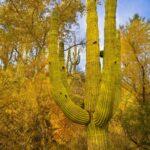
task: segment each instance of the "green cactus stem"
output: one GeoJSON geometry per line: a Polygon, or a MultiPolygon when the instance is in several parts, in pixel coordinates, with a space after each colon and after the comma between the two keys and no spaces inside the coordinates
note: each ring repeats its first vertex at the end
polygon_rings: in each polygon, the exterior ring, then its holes
{"type": "Polygon", "coordinates": [[[117,54],[116,56],[117,51],[116,42],[116,12],[117,0],[106,0],[105,7],[106,14],[105,15],[105,35],[104,60],[104,68],[102,76],[102,80],[100,89],[100,93],[97,104],[96,109],[94,115],[94,121],[97,126],[103,127],[107,125],[112,115],[113,108],[113,104],[115,100],[115,96],[114,96],[116,92],[115,90],[117,85],[116,82],[117,79],[115,74],[119,75],[118,74],[120,73],[118,67],[119,69],[120,64],[119,63],[119,58],[118,60],[119,55],[117,54]]]}
{"type": "Polygon", "coordinates": [[[99,52],[99,36],[98,23],[98,19],[96,7],[97,4],[95,0],[87,0],[87,4],[86,2],[87,8],[87,25],[86,40],[87,38],[86,47],[86,79],[85,86],[86,90],[85,105],[85,109],[89,111],[90,112],[94,112],[95,110],[96,102],[98,97],[99,91],[100,75],[100,71],[99,52]]]}

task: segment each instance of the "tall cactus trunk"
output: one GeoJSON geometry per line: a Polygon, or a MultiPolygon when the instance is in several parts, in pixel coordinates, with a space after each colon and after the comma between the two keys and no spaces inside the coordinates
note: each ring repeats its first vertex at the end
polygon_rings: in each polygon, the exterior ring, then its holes
{"type": "Polygon", "coordinates": [[[117,48],[116,39],[116,12],[117,0],[106,0],[105,3],[105,28],[104,57],[104,68],[102,74],[100,92],[95,110],[95,112],[93,116],[94,120],[96,126],[98,126],[102,129],[103,133],[103,135],[101,139],[100,138],[101,142],[100,149],[102,150],[106,150],[110,149],[109,146],[109,142],[107,137],[108,133],[107,129],[109,121],[111,118],[113,110],[113,106],[116,96],[118,99],[119,94],[116,94],[116,88],[118,93],[119,91],[117,87],[119,87],[118,82],[118,77],[120,73],[119,71],[120,65],[120,61],[119,48],[117,48]]]}
{"type": "Polygon", "coordinates": [[[87,0],[87,35],[86,64],[86,90],[85,109],[89,112],[91,120],[90,125],[89,123],[87,132],[88,136],[88,149],[93,150],[108,150],[109,148],[108,135],[108,123],[111,117],[113,108],[113,90],[114,86],[112,86],[115,81],[115,80],[112,76],[114,69],[112,68],[114,64],[114,61],[113,63],[115,57],[113,53],[115,51],[116,33],[115,19],[116,7],[116,0],[106,0],[106,4],[105,7],[106,11],[105,30],[106,30],[105,37],[106,37],[105,42],[105,47],[109,48],[104,61],[106,61],[107,66],[106,68],[105,66],[101,77],[99,61],[99,39],[98,22],[96,8],[96,1],[94,0],[87,0]],[[101,85],[100,82],[100,78],[101,80],[101,85]]]}
{"type": "Polygon", "coordinates": [[[87,127],[87,141],[88,149],[91,150],[97,150],[101,149],[102,145],[105,145],[101,143],[106,138],[105,131],[103,131],[98,127],[96,127],[93,118],[93,113],[95,112],[95,108],[99,93],[99,87],[101,74],[100,71],[99,52],[99,38],[98,19],[96,7],[96,1],[94,0],[87,0],[86,4],[87,12],[87,28],[86,37],[87,41],[86,48],[86,80],[85,84],[86,86],[85,109],[89,112],[91,120],[90,124],[87,127]]]}

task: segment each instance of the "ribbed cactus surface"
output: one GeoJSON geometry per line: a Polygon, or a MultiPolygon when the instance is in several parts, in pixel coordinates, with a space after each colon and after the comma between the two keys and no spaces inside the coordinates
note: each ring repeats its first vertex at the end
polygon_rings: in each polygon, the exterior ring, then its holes
{"type": "Polygon", "coordinates": [[[114,83],[118,83],[116,81],[116,74],[120,73],[118,69],[119,65],[120,65],[118,61],[120,56],[118,54],[118,50],[116,42],[117,37],[116,30],[116,12],[117,0],[106,0],[105,5],[105,38],[104,45],[105,43],[104,50],[104,68],[102,74],[102,78],[101,82],[99,98],[98,97],[97,103],[96,110],[94,114],[94,118],[95,124],[101,127],[106,126],[111,117],[112,113],[113,106],[115,95],[114,97],[116,86],[118,86],[114,83]]]}
{"type": "Polygon", "coordinates": [[[99,37],[98,22],[98,18],[97,14],[96,5],[97,4],[95,0],[87,0],[87,4],[86,2],[87,8],[86,6],[87,12],[87,16],[86,20],[87,24],[86,40],[86,79],[85,86],[86,91],[85,104],[85,109],[89,111],[90,112],[94,112],[99,92],[99,87],[98,89],[100,78],[100,71],[99,52],[99,37]]]}
{"type": "Polygon", "coordinates": [[[66,74],[64,71],[63,47],[58,47],[59,27],[59,13],[54,10],[51,16],[51,28],[49,38],[50,38],[49,53],[49,61],[50,79],[52,87],[51,90],[53,97],[56,102],[60,107],[66,116],[76,123],[83,124],[87,126],[87,132],[88,150],[108,150],[108,132],[107,130],[109,121],[112,115],[114,101],[120,99],[120,41],[119,43],[120,38],[116,30],[116,14],[117,0],[105,0],[105,12],[106,10],[105,19],[105,35],[104,58],[104,67],[102,71],[99,60],[99,38],[98,19],[96,7],[97,4],[95,0],[87,0],[86,4],[87,12],[87,16],[86,51],[86,80],[85,84],[86,92],[84,103],[85,108],[84,109],[73,103],[66,87],[66,74]],[[58,53],[58,49],[60,50],[58,53]]]}
{"type": "Polygon", "coordinates": [[[58,41],[59,23],[59,14],[55,11],[54,11],[51,17],[51,26],[50,37],[49,56],[49,63],[50,79],[52,86],[51,91],[55,101],[60,107],[68,118],[77,123],[84,124],[88,124],[89,120],[89,113],[73,103],[70,98],[64,85],[63,84],[61,76],[61,69],[63,69],[60,64],[58,49],[58,41]]]}

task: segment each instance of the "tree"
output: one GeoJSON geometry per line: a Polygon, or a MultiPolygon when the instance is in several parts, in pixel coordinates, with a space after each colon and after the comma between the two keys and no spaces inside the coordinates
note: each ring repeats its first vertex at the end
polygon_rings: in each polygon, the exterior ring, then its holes
{"type": "Polygon", "coordinates": [[[125,27],[123,27],[121,31],[122,36],[121,45],[122,49],[123,81],[123,87],[131,94],[133,98],[132,97],[131,105],[127,101],[127,106],[123,113],[124,116],[122,120],[122,124],[126,133],[128,137],[138,148],[143,149],[148,149],[149,145],[149,138],[148,136],[149,128],[148,124],[149,120],[149,103],[150,93],[149,89],[150,81],[149,75],[150,75],[149,69],[150,71],[149,65],[150,55],[149,51],[150,49],[149,40],[149,36],[150,24],[138,15],[136,14],[125,27]]]}
{"type": "MultiPolygon", "coordinates": [[[[1,52],[0,53],[0,57],[2,61],[5,68],[10,64],[10,60],[9,56],[17,51],[18,55],[17,56],[21,57],[26,54],[27,55],[32,54],[35,59],[31,59],[28,61],[32,62],[37,63],[40,58],[38,60],[37,58],[44,54],[45,55],[48,44],[48,40],[47,36],[50,29],[50,19],[49,15],[52,9],[54,1],[48,0],[39,1],[31,0],[33,1],[25,0],[27,1],[21,0],[7,0],[9,1],[5,1],[3,5],[1,5],[0,10],[1,14],[0,19],[0,40],[1,38],[0,48],[1,52]],[[50,5],[52,7],[47,7],[50,5]]],[[[76,12],[81,12],[83,11],[83,7],[80,1],[73,1],[63,0],[61,5],[60,8],[61,14],[60,18],[61,22],[60,27],[60,37],[64,37],[61,40],[63,41],[67,39],[67,36],[70,31],[69,28],[71,24],[76,23],[76,12]]],[[[34,70],[38,68],[36,64],[34,70]]]]}
{"type": "MultiPolygon", "coordinates": [[[[4,4],[0,5],[0,61],[0,65],[4,65],[4,68],[0,69],[0,149],[31,149],[39,147],[42,149],[49,149],[60,144],[58,137],[54,137],[54,133],[56,130],[60,131],[60,129],[54,128],[54,123],[52,123],[51,117],[55,112],[59,112],[59,115],[61,114],[61,120],[66,123],[67,122],[64,118],[63,114],[56,109],[56,105],[52,104],[52,99],[49,92],[50,85],[47,77],[48,73],[46,66],[47,64],[47,53],[48,33],[51,29],[50,24],[50,19],[49,14],[52,9],[48,7],[51,1],[47,0],[42,1],[32,0],[9,0],[4,2],[4,4]]],[[[70,32],[69,29],[68,24],[76,23],[76,12],[83,10],[80,1],[72,1],[64,0],[60,8],[63,13],[61,13],[61,24],[60,37],[64,34],[70,32]]],[[[65,39],[59,38],[63,41],[65,39]]]]}
{"type": "Polygon", "coordinates": [[[93,150],[99,149],[104,150],[108,149],[108,133],[107,129],[109,121],[112,115],[114,100],[118,99],[120,82],[119,83],[120,71],[120,50],[117,46],[118,39],[117,37],[115,15],[116,17],[116,12],[117,0],[107,0],[105,3],[106,14],[105,21],[105,41],[104,64],[104,68],[102,72],[101,71],[99,60],[99,48],[98,21],[96,9],[96,0],[88,0],[86,4],[87,12],[87,28],[86,57],[86,97],[84,101],[84,109],[73,103],[70,96],[68,94],[67,90],[63,84],[61,77],[61,72],[64,68],[60,63],[58,54],[57,49],[58,49],[60,16],[59,9],[57,5],[51,15],[51,29],[49,37],[50,41],[49,50],[50,55],[49,56],[50,81],[52,85],[51,91],[54,99],[60,107],[66,116],[74,122],[85,125],[87,127],[88,149],[93,150]]]}

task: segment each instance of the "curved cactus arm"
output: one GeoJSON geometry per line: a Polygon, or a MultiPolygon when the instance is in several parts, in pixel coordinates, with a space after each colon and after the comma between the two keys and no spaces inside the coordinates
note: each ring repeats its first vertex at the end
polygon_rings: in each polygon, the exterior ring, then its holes
{"type": "MultiPolygon", "coordinates": [[[[84,104],[84,102],[83,98],[78,95],[74,94],[72,94],[69,88],[69,86],[67,80],[67,74],[65,65],[64,50],[64,42],[61,40],[59,43],[59,56],[60,68],[62,68],[61,73],[61,77],[63,84],[65,87],[68,93],[71,98],[71,99],[74,103],[82,108],[83,108],[84,104]]],[[[79,56],[79,52],[78,50],[78,54],[79,56]]]]}
{"type": "Polygon", "coordinates": [[[104,69],[102,77],[102,81],[100,91],[100,95],[98,99],[97,105],[93,116],[95,124],[102,127],[106,125],[110,119],[112,115],[114,101],[117,95],[116,94],[116,86],[119,86],[118,82],[119,78],[118,77],[120,72],[119,71],[119,55],[116,41],[116,12],[117,0],[106,0],[105,5],[105,9],[106,13],[105,18],[105,37],[104,56],[104,69]]]}
{"type": "Polygon", "coordinates": [[[85,125],[87,125],[89,122],[90,121],[89,114],[86,110],[83,109],[79,106],[73,103],[68,95],[66,90],[62,84],[60,83],[55,83],[59,85],[58,86],[57,88],[56,86],[51,89],[53,97],[55,101],[60,107],[61,109],[67,117],[73,121],[73,122],[85,125]]]}
{"type": "Polygon", "coordinates": [[[66,116],[74,122],[81,124],[88,124],[90,120],[89,115],[89,113],[85,110],[78,106],[73,103],[68,95],[67,91],[62,82],[61,75],[61,69],[63,69],[60,65],[58,50],[58,35],[59,29],[58,16],[57,12],[54,11],[51,17],[51,29],[49,37],[50,37],[49,54],[49,65],[50,77],[50,81],[52,86],[51,91],[53,97],[55,101],[60,107],[66,116]]]}

